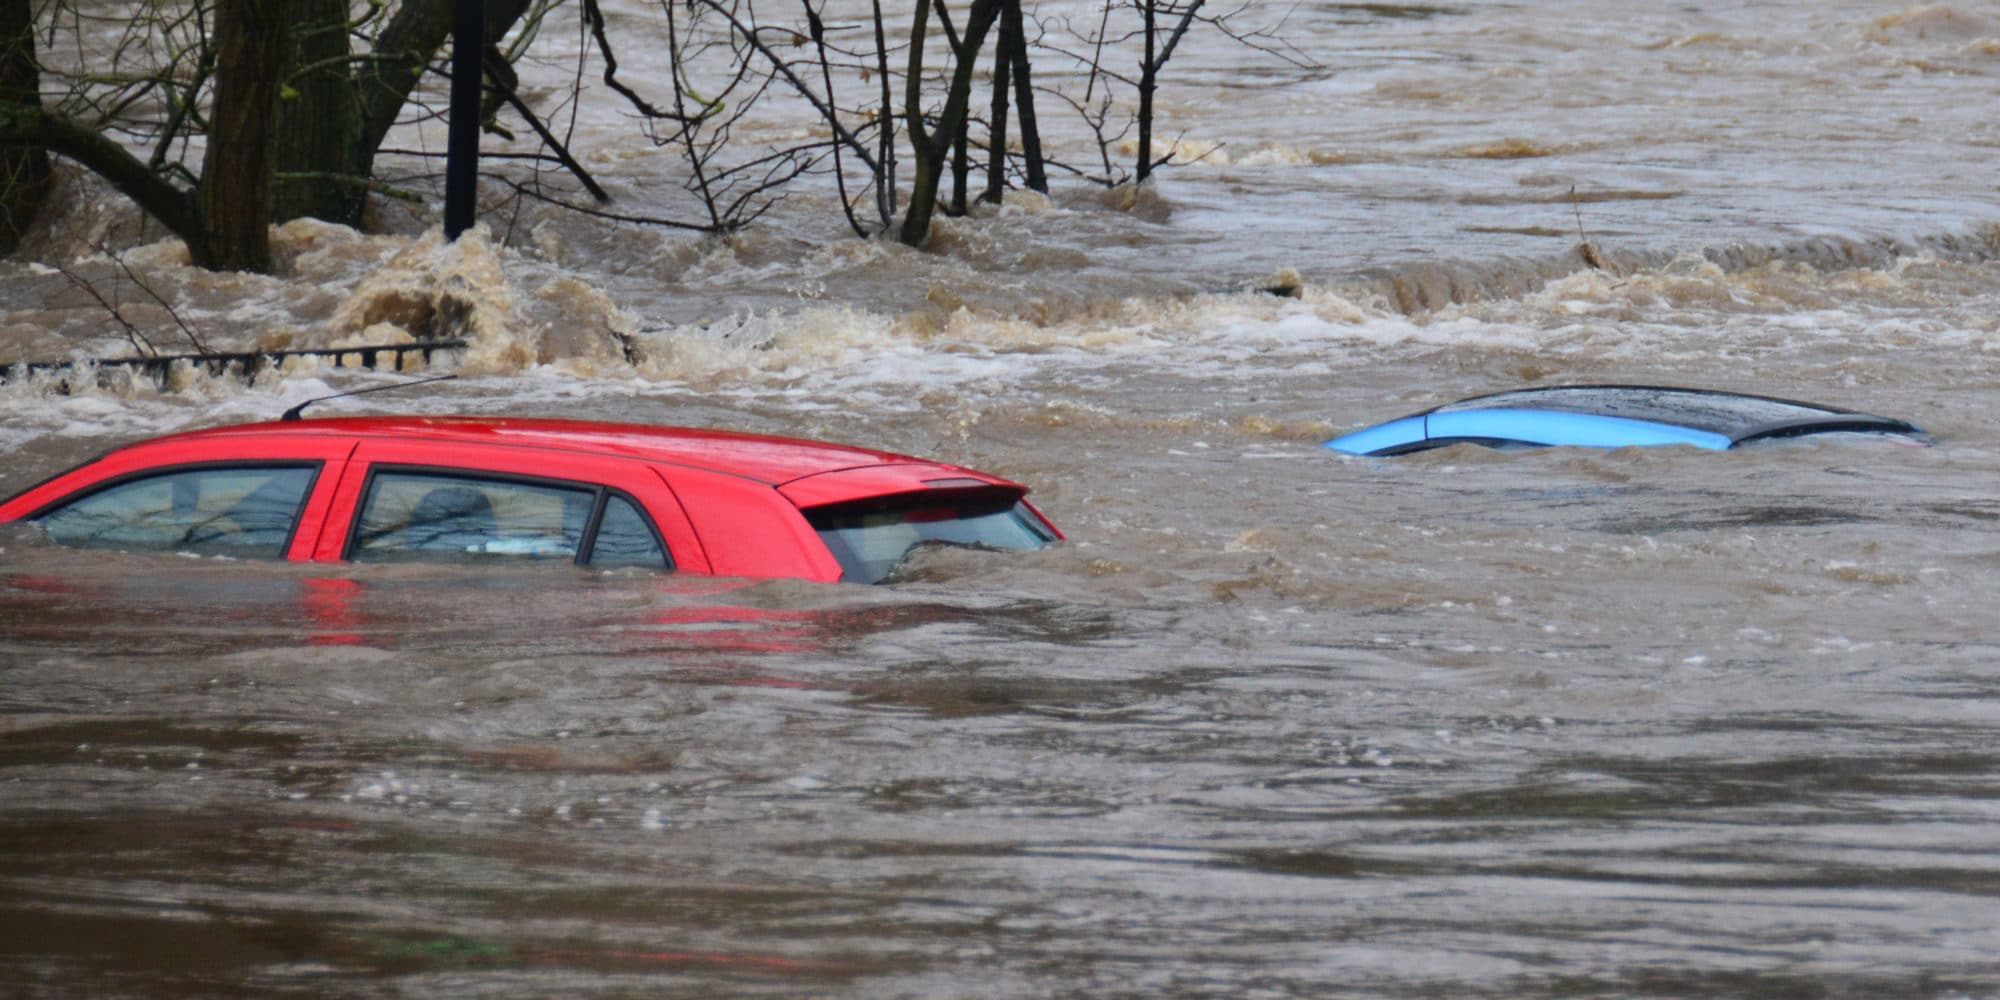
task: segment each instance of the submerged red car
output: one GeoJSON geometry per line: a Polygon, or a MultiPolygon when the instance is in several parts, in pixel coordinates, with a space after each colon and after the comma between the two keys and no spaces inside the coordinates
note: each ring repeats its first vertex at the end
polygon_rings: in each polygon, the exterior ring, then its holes
{"type": "Polygon", "coordinates": [[[1038,549],[1064,537],[1025,497],[1026,487],[975,471],[890,453],[822,443],[709,430],[547,419],[376,417],[270,422],[181,433],[125,446],[0,503],[0,522],[33,521],[56,543],[73,546],[318,561],[559,560],[597,568],[630,567],[736,577],[877,583],[923,543],[1014,549],[1038,549]]]}

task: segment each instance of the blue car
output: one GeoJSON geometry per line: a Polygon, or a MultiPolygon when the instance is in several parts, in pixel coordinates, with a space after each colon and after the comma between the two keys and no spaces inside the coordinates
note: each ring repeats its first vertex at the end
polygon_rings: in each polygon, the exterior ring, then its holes
{"type": "Polygon", "coordinates": [[[1608,448],[1681,444],[1723,451],[1753,442],[1827,433],[1886,435],[1928,444],[1930,439],[1922,429],[1902,420],[1796,401],[1712,390],[1636,385],[1579,385],[1523,389],[1470,398],[1360,430],[1325,443],[1326,448],[1354,456],[1394,456],[1463,443],[1499,448],[1571,446],[1608,448]]]}

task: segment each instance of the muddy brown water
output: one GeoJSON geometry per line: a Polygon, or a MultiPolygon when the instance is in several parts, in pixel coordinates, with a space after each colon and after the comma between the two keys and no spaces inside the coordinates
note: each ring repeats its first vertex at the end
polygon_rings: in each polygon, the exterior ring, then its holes
{"type": "MultiPolygon", "coordinates": [[[[1984,4],[1694,4],[1640,14],[1600,0],[1299,7],[1327,72],[1282,72],[1226,46],[1194,47],[1172,111],[1231,155],[1171,174],[1136,214],[1076,192],[950,225],[934,254],[839,239],[807,205],[738,240],[707,243],[544,215],[446,252],[412,232],[291,228],[279,277],[204,276],[134,234],[126,259],[225,343],[327,343],[436,310],[435,287],[472,289],[459,382],[320,404],[318,412],[523,413],[715,426],[825,438],[956,461],[1024,481],[1073,542],[1039,554],[931,553],[884,588],[409,566],[295,566],[59,550],[18,529],[0,536],[0,990],[30,996],[997,996],[1984,997],[2000,995],[2000,629],[2000,372],[1991,103],[2000,15],[1984,4]],[[1937,445],[1809,439],[1740,453],[1447,450],[1393,461],[1335,457],[1322,439],[1467,394],[1560,381],[1671,382],[1805,398],[1914,420],[1937,445]],[[1199,293],[1288,270],[1305,282],[1301,300],[1199,293]],[[1578,214],[1612,267],[1591,271],[1573,255],[1578,214]],[[606,330],[641,348],[628,365],[606,330]]],[[[189,373],[173,386],[18,379],[0,388],[0,494],[157,431],[268,417],[305,398],[387,377],[305,365],[251,383],[189,373]]],[[[107,353],[123,340],[62,276],[25,259],[0,263],[0,341],[23,357],[107,353]]],[[[108,276],[81,233],[127,231],[115,205],[78,204],[41,250],[108,276]]],[[[646,183],[647,159],[605,155],[613,181],[646,183]]],[[[616,153],[616,121],[583,123],[616,153]]]]}

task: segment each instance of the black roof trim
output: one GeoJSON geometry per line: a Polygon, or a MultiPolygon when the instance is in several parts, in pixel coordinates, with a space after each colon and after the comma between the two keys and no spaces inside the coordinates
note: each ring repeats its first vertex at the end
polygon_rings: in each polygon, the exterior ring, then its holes
{"type": "Polygon", "coordinates": [[[1929,435],[1918,427],[1902,420],[1842,410],[1839,415],[1822,418],[1789,421],[1757,427],[1731,440],[1731,447],[1755,441],[1788,438],[1811,434],[1847,432],[1893,434],[1929,441],[1929,435]]]}
{"type": "Polygon", "coordinates": [[[1620,390],[1679,393],[1697,396],[1739,398],[1793,406],[1835,414],[1852,414],[1869,416],[1858,411],[1790,398],[1726,390],[1666,385],[1630,383],[1577,383],[1534,386],[1504,390],[1449,401],[1411,416],[1426,416],[1448,407],[1459,407],[1485,400],[1510,395],[1524,395],[1543,392],[1579,390],[1620,390]]]}

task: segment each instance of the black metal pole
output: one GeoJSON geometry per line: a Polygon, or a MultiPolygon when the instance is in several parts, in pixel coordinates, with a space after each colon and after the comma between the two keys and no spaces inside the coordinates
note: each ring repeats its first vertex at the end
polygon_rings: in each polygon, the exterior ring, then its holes
{"type": "Polygon", "coordinates": [[[473,225],[477,212],[477,178],[483,69],[484,33],[483,0],[457,0],[455,16],[446,182],[445,235],[452,242],[473,225]]]}

